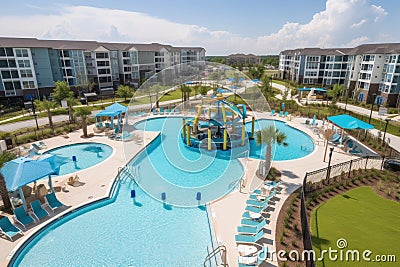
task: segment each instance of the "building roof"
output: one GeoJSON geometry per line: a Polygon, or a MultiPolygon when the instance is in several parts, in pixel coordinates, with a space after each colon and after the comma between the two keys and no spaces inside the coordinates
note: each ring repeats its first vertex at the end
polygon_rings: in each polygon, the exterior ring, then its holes
{"type": "Polygon", "coordinates": [[[134,48],[139,51],[160,51],[163,47],[169,51],[193,50],[198,51],[205,49],[201,47],[174,47],[170,45],[166,45],[157,43],[146,44],[122,43],[112,43],[106,42],[88,41],[66,40],[45,40],[34,38],[24,38],[4,37],[0,37],[0,47],[25,48],[40,48],[63,49],[73,49],[80,50],[93,51],[102,46],[111,51],[114,50],[119,50],[126,51],[132,48],[134,48]]]}
{"type": "Polygon", "coordinates": [[[365,44],[352,48],[303,48],[288,50],[281,51],[281,54],[286,55],[348,55],[371,54],[400,54],[400,43],[382,43],[380,44],[365,44]]]}

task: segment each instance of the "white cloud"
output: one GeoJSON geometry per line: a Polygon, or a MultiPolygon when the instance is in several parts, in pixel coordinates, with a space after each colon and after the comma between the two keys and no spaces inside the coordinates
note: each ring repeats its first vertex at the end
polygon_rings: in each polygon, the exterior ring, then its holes
{"type": "Polygon", "coordinates": [[[346,46],[351,47],[357,46],[365,43],[369,41],[369,38],[366,36],[361,36],[363,37],[359,37],[352,40],[346,44],[346,46]]]}
{"type": "Polygon", "coordinates": [[[359,28],[367,22],[367,20],[365,19],[360,20],[359,22],[352,24],[350,28],[359,28]]]}
{"type": "Polygon", "coordinates": [[[381,6],[370,5],[366,0],[327,0],[325,9],[315,14],[308,23],[287,22],[276,32],[268,35],[251,38],[222,30],[214,31],[199,25],[192,25],[177,23],[143,13],[121,10],[83,6],[61,6],[55,14],[29,15],[4,15],[0,17],[0,25],[10,25],[0,28],[0,36],[17,36],[62,39],[96,40],[114,42],[157,42],[176,45],[204,46],[209,54],[225,54],[239,52],[262,54],[273,54],[285,49],[301,47],[322,47],[341,46],[364,41],[375,41],[380,32],[381,27],[376,27],[376,32],[373,27],[380,19],[388,14],[381,6]],[[368,32],[361,31],[368,28],[368,32]]]}

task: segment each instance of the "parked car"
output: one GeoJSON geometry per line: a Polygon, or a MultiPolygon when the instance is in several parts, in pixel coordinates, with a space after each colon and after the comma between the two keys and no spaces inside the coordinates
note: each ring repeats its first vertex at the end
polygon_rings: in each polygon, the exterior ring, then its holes
{"type": "Polygon", "coordinates": [[[396,171],[394,172],[400,171],[400,159],[386,159],[384,162],[384,168],[389,170],[396,171]]]}

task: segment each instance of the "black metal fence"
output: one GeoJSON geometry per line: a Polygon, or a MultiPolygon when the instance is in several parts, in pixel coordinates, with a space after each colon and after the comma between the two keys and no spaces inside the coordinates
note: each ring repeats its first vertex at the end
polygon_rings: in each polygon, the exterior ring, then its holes
{"type": "MultiPolygon", "coordinates": [[[[365,158],[359,158],[344,162],[314,171],[306,173],[303,182],[301,197],[301,222],[303,237],[303,244],[304,250],[312,251],[312,243],[311,234],[309,226],[309,219],[307,215],[306,204],[306,199],[307,193],[324,188],[325,186],[334,182],[338,182],[342,179],[348,179],[352,171],[363,169],[382,169],[384,158],[380,157],[367,157],[365,158]]],[[[314,259],[306,259],[306,267],[315,267],[315,263],[314,259]]]]}

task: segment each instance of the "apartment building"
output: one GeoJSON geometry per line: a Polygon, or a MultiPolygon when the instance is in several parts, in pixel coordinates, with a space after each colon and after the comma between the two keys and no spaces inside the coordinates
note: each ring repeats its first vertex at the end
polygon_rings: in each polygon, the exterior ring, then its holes
{"type": "Polygon", "coordinates": [[[261,59],[260,57],[253,54],[246,54],[238,53],[236,54],[232,54],[228,56],[227,55],[226,62],[229,65],[237,64],[248,65],[257,65],[261,63],[261,59]]]}
{"type": "Polygon", "coordinates": [[[284,79],[289,79],[305,85],[314,85],[323,86],[329,88],[336,84],[344,84],[349,96],[361,102],[386,104],[393,107],[400,105],[400,86],[399,82],[400,70],[400,44],[394,43],[389,43],[385,44],[368,44],[362,45],[352,48],[331,48],[327,49],[315,48],[306,48],[282,51],[280,54],[279,65],[279,76],[284,79]]]}
{"type": "Polygon", "coordinates": [[[99,93],[103,90],[115,89],[121,84],[136,86],[155,73],[173,65],[195,61],[205,61],[205,49],[201,47],[176,47],[156,43],[150,44],[109,43],[90,41],[41,40],[33,38],[12,38],[0,37],[0,99],[8,99],[12,98],[27,99],[48,96],[54,88],[54,81],[65,80],[73,90],[77,90],[90,82],[94,84],[94,89],[99,93]]]}

